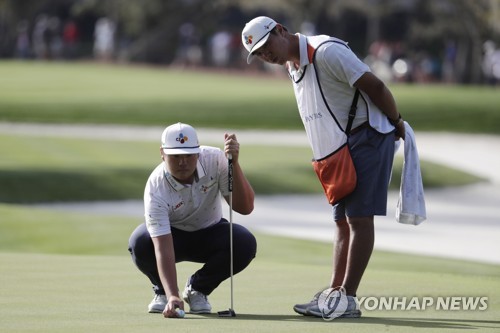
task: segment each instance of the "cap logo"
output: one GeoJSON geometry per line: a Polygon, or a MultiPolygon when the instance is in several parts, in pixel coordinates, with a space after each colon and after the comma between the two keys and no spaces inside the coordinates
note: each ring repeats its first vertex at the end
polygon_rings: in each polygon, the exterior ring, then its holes
{"type": "Polygon", "coordinates": [[[188,137],[183,135],[181,132],[179,135],[180,136],[176,138],[176,141],[180,142],[182,144],[188,141],[188,137]]]}
{"type": "Polygon", "coordinates": [[[245,40],[245,43],[248,44],[252,44],[253,36],[251,35],[247,36],[244,36],[245,40]]]}

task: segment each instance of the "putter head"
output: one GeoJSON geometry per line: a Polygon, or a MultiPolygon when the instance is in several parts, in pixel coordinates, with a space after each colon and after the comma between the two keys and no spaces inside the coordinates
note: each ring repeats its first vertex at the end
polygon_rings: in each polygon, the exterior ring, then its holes
{"type": "Polygon", "coordinates": [[[231,308],[226,311],[219,311],[218,314],[219,317],[236,317],[236,315],[233,309],[232,310],[231,308]]]}

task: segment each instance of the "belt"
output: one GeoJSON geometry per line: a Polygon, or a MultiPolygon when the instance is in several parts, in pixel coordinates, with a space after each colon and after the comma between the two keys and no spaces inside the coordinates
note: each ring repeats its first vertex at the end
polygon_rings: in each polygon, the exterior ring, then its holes
{"type": "Polygon", "coordinates": [[[353,135],[361,131],[362,129],[370,127],[369,122],[367,121],[363,123],[350,131],[350,134],[353,135]]]}

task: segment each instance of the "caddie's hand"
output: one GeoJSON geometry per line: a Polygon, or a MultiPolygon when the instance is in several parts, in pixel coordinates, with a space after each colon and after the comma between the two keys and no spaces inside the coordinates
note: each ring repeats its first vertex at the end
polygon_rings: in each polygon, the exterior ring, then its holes
{"type": "Polygon", "coordinates": [[[231,134],[225,133],[224,138],[225,138],[224,149],[225,155],[232,154],[233,163],[235,163],[238,161],[239,153],[239,142],[238,142],[235,134],[231,134]]]}
{"type": "Polygon", "coordinates": [[[392,119],[388,117],[389,122],[395,127],[395,139],[396,141],[400,139],[401,137],[404,141],[405,139],[405,124],[400,113],[398,113],[398,118],[396,119],[392,119]]]}
{"type": "Polygon", "coordinates": [[[403,138],[401,139],[405,140],[405,125],[403,120],[401,118],[400,120],[395,126],[395,130],[396,140],[399,140],[399,138],[403,138]]]}
{"type": "Polygon", "coordinates": [[[168,302],[163,312],[163,316],[166,318],[177,318],[178,316],[176,310],[176,308],[180,308],[180,309],[184,310],[184,303],[180,298],[175,296],[171,296],[170,298],[169,296],[168,302]]]}

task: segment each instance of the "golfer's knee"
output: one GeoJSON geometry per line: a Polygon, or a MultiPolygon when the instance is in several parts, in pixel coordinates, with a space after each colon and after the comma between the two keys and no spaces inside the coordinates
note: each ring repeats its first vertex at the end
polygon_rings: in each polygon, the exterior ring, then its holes
{"type": "Polygon", "coordinates": [[[137,227],[131,235],[129,239],[128,250],[134,259],[135,258],[148,257],[154,254],[154,246],[148,232],[146,228],[142,226],[137,227]]]}
{"type": "Polygon", "coordinates": [[[234,244],[234,251],[235,261],[239,262],[242,270],[245,267],[255,258],[257,250],[257,243],[256,239],[253,234],[248,231],[236,238],[234,244]]]}

